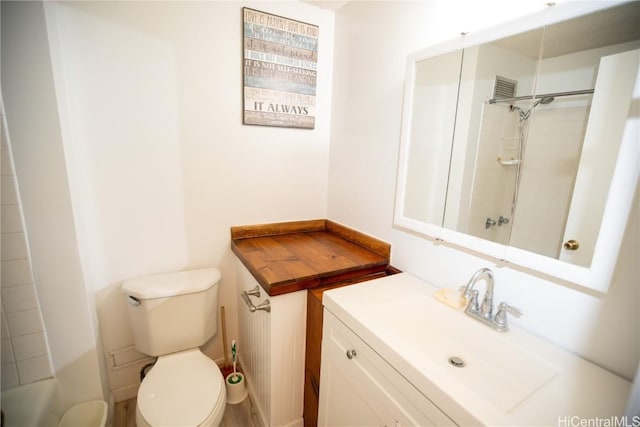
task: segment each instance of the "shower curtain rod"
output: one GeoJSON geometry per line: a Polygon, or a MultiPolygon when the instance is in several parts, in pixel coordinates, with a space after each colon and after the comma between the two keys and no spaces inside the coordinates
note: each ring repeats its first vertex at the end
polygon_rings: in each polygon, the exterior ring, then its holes
{"type": "Polygon", "coordinates": [[[508,102],[524,100],[533,99],[540,99],[552,97],[557,97],[578,95],[589,94],[593,94],[594,90],[592,89],[587,89],[585,90],[580,90],[564,92],[549,93],[545,94],[529,95],[522,96],[510,98],[499,99],[493,98],[488,100],[489,104],[493,104],[501,102],[508,102]]]}

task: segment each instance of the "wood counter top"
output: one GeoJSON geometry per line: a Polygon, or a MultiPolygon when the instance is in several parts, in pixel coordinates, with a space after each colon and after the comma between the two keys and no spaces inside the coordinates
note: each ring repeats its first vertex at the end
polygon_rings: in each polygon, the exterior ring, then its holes
{"type": "Polygon", "coordinates": [[[316,220],[231,227],[231,247],[233,251],[271,297],[282,294],[329,284],[357,277],[385,271],[389,263],[391,245],[329,220],[316,220]]]}

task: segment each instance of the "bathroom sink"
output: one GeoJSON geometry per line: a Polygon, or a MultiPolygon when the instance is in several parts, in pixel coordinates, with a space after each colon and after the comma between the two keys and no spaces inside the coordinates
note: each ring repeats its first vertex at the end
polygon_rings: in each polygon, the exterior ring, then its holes
{"type": "Polygon", "coordinates": [[[501,411],[508,412],[533,393],[552,379],[560,372],[559,368],[532,352],[518,347],[509,342],[508,334],[499,333],[483,325],[466,316],[455,315],[463,312],[455,312],[445,306],[439,307],[424,298],[418,299],[390,301],[383,307],[369,308],[371,319],[367,325],[387,334],[391,345],[405,343],[410,343],[411,349],[424,358],[428,358],[431,363],[443,369],[462,384],[488,401],[501,411]],[[390,311],[402,312],[403,316],[387,316],[390,311]]]}
{"type": "Polygon", "coordinates": [[[501,333],[466,315],[462,309],[454,309],[436,300],[433,295],[439,289],[407,273],[394,275],[325,292],[323,302],[325,309],[329,310],[418,390],[459,425],[557,425],[561,417],[578,416],[585,418],[604,417],[623,412],[630,386],[629,382],[514,325],[506,333],[501,333]]]}

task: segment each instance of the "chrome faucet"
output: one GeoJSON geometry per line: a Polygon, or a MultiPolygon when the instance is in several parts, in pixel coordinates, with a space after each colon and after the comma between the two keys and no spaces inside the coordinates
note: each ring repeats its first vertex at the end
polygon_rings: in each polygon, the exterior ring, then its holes
{"type": "Polygon", "coordinates": [[[484,317],[490,317],[492,313],[493,308],[494,276],[491,270],[487,268],[483,268],[476,271],[470,279],[466,286],[462,291],[465,298],[468,299],[474,303],[467,306],[467,312],[471,309],[484,317]],[[478,291],[475,291],[473,288],[476,282],[482,278],[484,278],[486,285],[485,296],[481,307],[478,307],[477,298],[478,291]]]}
{"type": "Polygon", "coordinates": [[[487,268],[483,268],[476,271],[472,276],[466,286],[460,289],[462,294],[469,302],[465,310],[466,314],[499,331],[504,332],[508,331],[507,313],[520,317],[523,313],[518,309],[503,302],[499,305],[497,314],[493,315],[493,302],[495,278],[491,270],[487,268]],[[479,291],[473,288],[479,279],[484,279],[486,283],[485,295],[481,306],[478,301],[478,297],[479,291]]]}

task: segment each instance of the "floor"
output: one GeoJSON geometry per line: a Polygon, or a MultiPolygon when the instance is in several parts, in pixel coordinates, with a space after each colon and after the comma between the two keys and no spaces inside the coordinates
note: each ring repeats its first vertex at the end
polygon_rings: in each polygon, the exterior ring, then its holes
{"type": "MultiPolygon", "coordinates": [[[[227,404],[223,418],[220,427],[261,427],[261,423],[254,409],[249,396],[239,404],[227,404]]],[[[136,398],[115,403],[113,418],[112,427],[135,427],[136,398]]]]}

